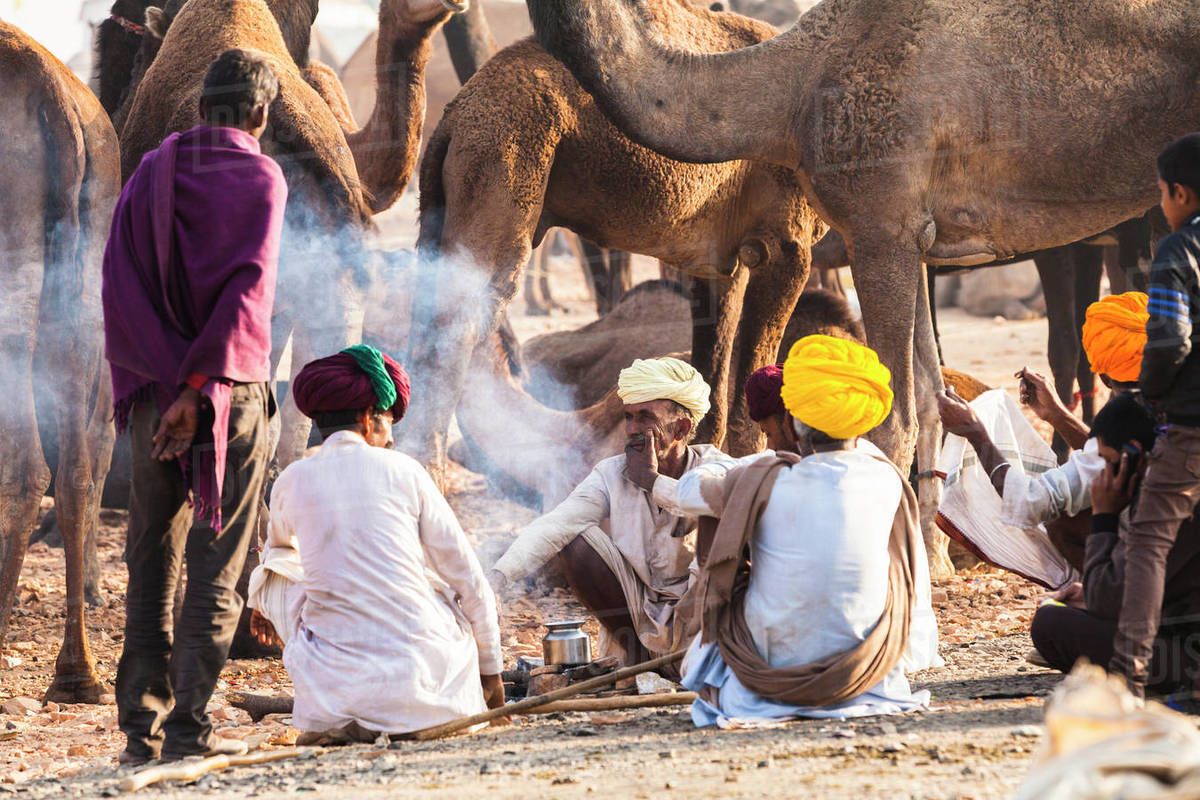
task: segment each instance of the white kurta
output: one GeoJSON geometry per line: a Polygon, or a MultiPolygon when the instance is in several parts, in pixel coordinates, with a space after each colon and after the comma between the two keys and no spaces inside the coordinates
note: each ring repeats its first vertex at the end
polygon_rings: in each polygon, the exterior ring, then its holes
{"type": "MultiPolygon", "coordinates": [[[[671,638],[674,606],[689,586],[694,553],[696,519],[693,515],[681,514],[662,508],[671,498],[652,496],[625,477],[625,455],[621,454],[599,462],[588,476],[555,509],[527,525],[494,567],[510,582],[518,581],[540,568],[578,536],[584,535],[620,580],[642,643],[654,652],[664,652],[671,638]]],[[[687,468],[716,461],[728,461],[730,457],[710,445],[690,445],[687,468]]],[[[607,648],[602,640],[601,653],[620,655],[607,648]]]]}
{"type": "MultiPolygon", "coordinates": [[[[807,664],[850,649],[860,643],[881,618],[888,590],[888,544],[901,493],[900,478],[891,467],[870,457],[879,450],[861,438],[857,450],[817,453],[780,472],[754,534],[751,556],[753,566],[744,605],[745,621],[760,652],[773,667],[807,664]]],[[[684,686],[698,691],[709,685],[719,690],[716,705],[699,699],[693,705],[693,720],[699,725],[775,720],[803,716],[839,718],[910,711],[927,706],[929,692],[912,692],[903,671],[940,663],[936,653],[936,629],[929,597],[928,565],[923,551],[914,554],[919,572],[907,656],[880,683],[860,695],[838,705],[815,708],[793,706],[765,699],[745,688],[723,661],[716,646],[694,642],[685,662],[684,686]]],[[[711,465],[683,476],[674,488],[680,512],[720,516],[721,479],[732,465],[711,465]]],[[[774,455],[769,453],[747,457],[740,462],[774,455]]]]}
{"type": "Polygon", "coordinates": [[[361,436],[344,430],[329,437],[317,454],[289,466],[273,485],[270,541],[279,544],[294,543],[304,570],[294,630],[288,631],[283,660],[295,687],[294,725],[302,730],[320,731],[354,722],[382,733],[403,733],[485,710],[479,674],[498,674],[502,667],[496,602],[477,559],[453,513],[422,466],[401,452],[369,446],[361,436]]]}

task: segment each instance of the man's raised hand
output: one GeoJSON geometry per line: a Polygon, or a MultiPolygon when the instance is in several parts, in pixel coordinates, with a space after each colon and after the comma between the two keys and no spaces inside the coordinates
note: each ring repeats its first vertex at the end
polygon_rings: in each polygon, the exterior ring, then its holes
{"type": "Polygon", "coordinates": [[[1122,452],[1118,468],[1114,469],[1113,465],[1106,466],[1093,483],[1091,488],[1092,502],[1092,510],[1094,514],[1118,514],[1129,505],[1135,492],[1139,476],[1137,470],[1131,467],[1128,453],[1122,452]]]}
{"type": "Polygon", "coordinates": [[[938,393],[937,398],[939,415],[946,431],[966,437],[979,430],[982,426],[974,410],[953,388],[948,386],[945,391],[938,393]]]}
{"type": "Polygon", "coordinates": [[[644,434],[641,442],[627,441],[625,450],[626,456],[626,475],[634,484],[647,491],[651,491],[658,476],[657,444],[655,431],[651,430],[644,434]]]}
{"type": "Polygon", "coordinates": [[[1019,389],[1020,401],[1029,407],[1042,421],[1050,421],[1055,414],[1069,413],[1049,384],[1046,377],[1025,367],[1013,376],[1020,379],[1019,389]]]}

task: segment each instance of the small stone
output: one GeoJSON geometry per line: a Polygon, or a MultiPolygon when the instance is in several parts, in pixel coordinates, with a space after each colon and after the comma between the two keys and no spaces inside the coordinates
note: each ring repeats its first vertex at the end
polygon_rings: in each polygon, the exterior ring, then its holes
{"type": "Polygon", "coordinates": [[[761,769],[765,768],[769,768],[773,766],[773,759],[769,757],[766,759],[758,761],[757,767],[761,769]]]}
{"type": "Polygon", "coordinates": [[[592,728],[584,727],[580,727],[570,731],[570,734],[574,736],[583,737],[595,736],[600,735],[598,731],[592,728]]]}
{"type": "Polygon", "coordinates": [[[83,745],[74,745],[69,748],[67,752],[67,756],[84,756],[88,755],[88,748],[83,745]]]}
{"type": "Polygon", "coordinates": [[[578,783],[578,779],[568,776],[556,777],[551,782],[552,785],[565,785],[578,783]]]}
{"type": "Polygon", "coordinates": [[[0,704],[0,711],[8,715],[17,716],[26,716],[36,714],[42,710],[42,706],[40,702],[32,698],[26,697],[15,697],[0,704]]]}
{"type": "Polygon", "coordinates": [[[675,788],[676,784],[672,781],[668,781],[664,783],[664,789],[671,790],[675,788]]]}
{"type": "Polygon", "coordinates": [[[890,754],[900,752],[906,748],[906,745],[902,743],[890,743],[881,747],[881,752],[890,754]]]}
{"type": "Polygon", "coordinates": [[[5,655],[7,656],[3,656],[3,661],[5,668],[12,669],[22,664],[23,660],[16,656],[5,655]]]}
{"type": "Polygon", "coordinates": [[[884,721],[879,724],[878,727],[883,735],[895,735],[898,733],[898,729],[895,723],[884,721]]]}
{"type": "Polygon", "coordinates": [[[285,746],[294,746],[299,736],[299,732],[297,729],[288,727],[281,730],[275,733],[267,740],[269,744],[285,746]]]}
{"type": "Polygon", "coordinates": [[[674,750],[660,751],[658,754],[661,759],[669,759],[674,758],[676,754],[674,750]]]}
{"type": "Polygon", "coordinates": [[[1025,725],[1014,728],[1010,731],[1010,735],[1022,737],[1036,738],[1042,736],[1042,729],[1036,725],[1025,725]]]}
{"type": "Polygon", "coordinates": [[[734,774],[727,774],[724,779],[724,782],[729,783],[734,783],[738,781],[738,777],[734,774]]]}
{"type": "Polygon", "coordinates": [[[969,766],[964,766],[960,772],[960,774],[964,776],[968,776],[975,775],[976,771],[972,767],[968,765],[969,766]]]}
{"type": "Polygon", "coordinates": [[[933,590],[931,593],[931,603],[946,603],[949,601],[948,592],[944,590],[933,590]]]}
{"type": "Polygon", "coordinates": [[[656,673],[650,672],[638,674],[635,679],[638,694],[643,695],[672,693],[676,691],[676,684],[663,678],[656,673]]]}
{"type": "Polygon", "coordinates": [[[45,703],[42,710],[49,712],[56,712],[60,710],[58,704],[54,702],[50,701],[45,703]]]}
{"type": "Polygon", "coordinates": [[[832,731],[831,736],[834,738],[850,739],[855,738],[857,734],[855,730],[850,728],[840,728],[832,731]]]}
{"type": "Polygon", "coordinates": [[[99,700],[100,704],[105,705],[115,705],[116,701],[115,694],[111,693],[105,693],[100,696],[99,700]]]}
{"type": "Polygon", "coordinates": [[[500,772],[499,768],[491,762],[485,762],[479,769],[479,774],[495,774],[500,772]]]}

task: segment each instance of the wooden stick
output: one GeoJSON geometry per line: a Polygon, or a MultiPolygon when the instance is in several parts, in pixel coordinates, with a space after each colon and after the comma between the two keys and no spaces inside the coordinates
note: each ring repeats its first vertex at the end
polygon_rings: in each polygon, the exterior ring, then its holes
{"type": "Polygon", "coordinates": [[[147,768],[127,777],[121,781],[120,788],[126,792],[134,792],[156,783],[167,780],[193,781],[207,773],[224,769],[231,766],[249,765],[299,757],[319,752],[312,748],[270,751],[262,751],[240,755],[219,755],[192,762],[170,763],[147,768]]]}
{"type": "Polygon", "coordinates": [[[675,706],[691,704],[698,696],[693,692],[678,692],[647,695],[638,695],[594,698],[584,698],[558,701],[530,709],[523,713],[532,714],[543,714],[559,712],[584,712],[618,710],[675,706]]]}
{"type": "Polygon", "coordinates": [[[681,650],[674,653],[561,688],[550,692],[457,720],[393,737],[421,741],[439,738],[483,722],[510,715],[528,713],[531,709],[596,689],[636,675],[658,669],[682,659],[685,651],[681,650]]]}

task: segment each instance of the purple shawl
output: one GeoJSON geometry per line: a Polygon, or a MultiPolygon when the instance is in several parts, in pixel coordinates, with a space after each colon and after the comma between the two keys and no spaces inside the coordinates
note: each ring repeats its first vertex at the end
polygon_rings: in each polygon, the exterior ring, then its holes
{"type": "Polygon", "coordinates": [[[134,402],[153,396],[162,413],[174,402],[191,374],[210,377],[202,390],[212,403],[213,429],[199,430],[191,451],[178,459],[199,517],[221,530],[221,496],[225,466],[232,383],[269,381],[270,324],[287,187],[278,164],[262,154],[257,140],[249,134],[233,128],[199,126],[185,133],[169,135],[159,148],[146,154],[124,189],[116,207],[104,257],[102,291],[106,348],[114,389],[114,416],[119,430],[126,428],[134,402]]]}

